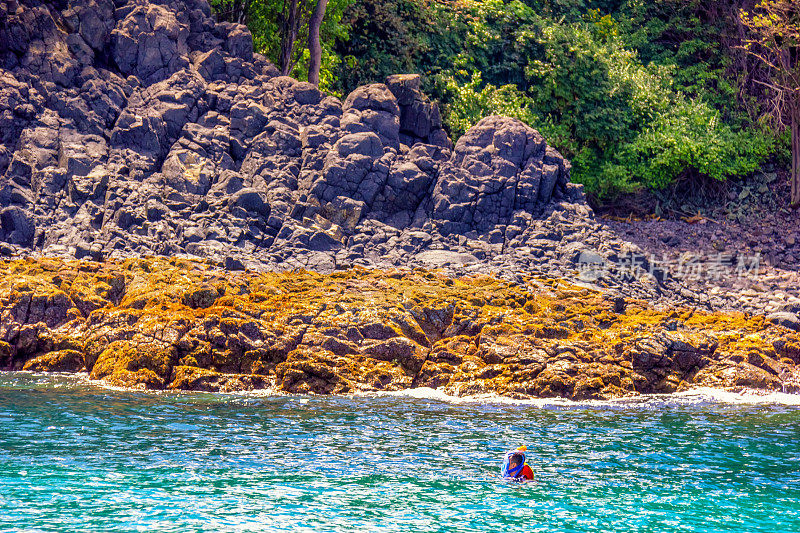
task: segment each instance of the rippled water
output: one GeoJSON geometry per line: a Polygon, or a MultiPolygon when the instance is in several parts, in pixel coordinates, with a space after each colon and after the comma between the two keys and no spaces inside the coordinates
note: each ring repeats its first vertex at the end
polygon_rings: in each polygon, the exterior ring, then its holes
{"type": "Polygon", "coordinates": [[[703,531],[800,531],[800,406],[719,404],[691,398],[603,404],[541,403],[537,405],[490,403],[452,403],[434,399],[403,397],[357,397],[245,396],[210,394],[161,394],[103,389],[73,378],[0,372],[0,531],[703,531]],[[502,451],[527,443],[538,482],[524,485],[502,482],[497,476],[502,451]]]}

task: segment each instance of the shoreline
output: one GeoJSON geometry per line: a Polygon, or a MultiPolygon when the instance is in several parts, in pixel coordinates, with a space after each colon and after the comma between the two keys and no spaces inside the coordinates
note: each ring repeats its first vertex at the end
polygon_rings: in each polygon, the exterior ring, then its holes
{"type": "Polygon", "coordinates": [[[646,394],[680,392],[699,387],[759,389],[792,393],[800,392],[800,334],[762,317],[733,312],[707,312],[685,307],[658,309],[644,301],[620,297],[557,280],[526,279],[519,284],[487,276],[450,277],[440,272],[354,269],[324,275],[306,271],[276,272],[218,271],[205,262],[162,257],[98,263],[49,259],[0,261],[0,368],[53,371],[90,371],[90,376],[116,386],[229,392],[274,386],[280,392],[330,394],[390,392],[427,387],[457,397],[491,394],[517,399],[561,397],[576,400],[602,400],[646,394]]]}
{"type": "Polygon", "coordinates": [[[657,407],[683,407],[713,405],[730,406],[754,406],[761,405],[791,407],[800,407],[800,394],[744,388],[737,390],[731,390],[700,387],[679,392],[646,394],[602,400],[573,400],[559,397],[518,399],[489,394],[459,397],[446,394],[440,390],[424,387],[385,392],[377,391],[342,394],[303,394],[283,392],[274,387],[259,389],[232,391],[209,391],[170,389],[159,390],[111,385],[104,381],[91,379],[88,372],[66,372],[16,371],[0,370],[0,380],[5,377],[20,375],[33,378],[65,378],[80,386],[87,386],[110,391],[175,396],[206,394],[221,398],[268,399],[298,399],[302,405],[313,400],[336,399],[401,399],[427,401],[453,405],[484,406],[503,405],[555,409],[657,407]]]}

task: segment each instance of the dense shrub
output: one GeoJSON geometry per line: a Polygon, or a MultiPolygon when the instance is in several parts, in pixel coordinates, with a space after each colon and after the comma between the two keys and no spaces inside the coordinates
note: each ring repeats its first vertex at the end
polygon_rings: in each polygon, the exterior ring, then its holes
{"type": "Polygon", "coordinates": [[[344,92],[348,92],[360,85],[383,80],[386,76],[397,73],[415,71],[421,63],[420,56],[425,46],[426,33],[425,26],[425,6],[414,0],[374,0],[367,2],[356,2],[345,12],[342,23],[349,28],[349,39],[337,41],[335,51],[343,60],[336,72],[337,78],[337,87],[344,92]]]}
{"type": "Polygon", "coordinates": [[[758,128],[740,129],[738,121],[732,125],[723,121],[721,113],[704,98],[706,80],[692,78],[695,84],[688,88],[676,81],[678,65],[655,62],[643,63],[636,52],[627,48],[619,25],[609,16],[592,9],[579,20],[568,23],[541,16],[529,6],[516,1],[486,0],[457,15],[472,20],[468,25],[467,48],[456,57],[455,64],[462,69],[472,69],[473,74],[468,80],[461,71],[447,71],[439,76],[436,91],[444,102],[446,123],[452,135],[457,136],[486,114],[497,113],[517,117],[542,131],[552,144],[573,160],[573,179],[585,184],[588,190],[603,198],[645,187],[658,190],[681,178],[700,174],[720,180],[752,172],[771,151],[772,139],[758,128]],[[494,55],[513,40],[516,44],[510,65],[494,55]],[[495,81],[508,81],[507,85],[481,84],[481,73],[487,73],[495,81]]]}
{"type": "Polygon", "coordinates": [[[481,73],[477,71],[467,72],[462,70],[455,73],[436,76],[437,91],[445,96],[448,103],[444,110],[446,128],[455,139],[459,138],[473,125],[485,116],[496,114],[517,118],[529,124],[538,124],[540,117],[534,114],[532,101],[514,85],[508,84],[498,87],[482,82],[481,73]]]}

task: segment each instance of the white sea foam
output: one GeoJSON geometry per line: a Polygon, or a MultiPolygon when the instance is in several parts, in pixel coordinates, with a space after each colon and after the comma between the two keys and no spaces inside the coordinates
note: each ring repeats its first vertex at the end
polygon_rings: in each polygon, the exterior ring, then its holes
{"type": "Polygon", "coordinates": [[[366,393],[357,396],[377,396],[404,397],[444,402],[456,404],[499,404],[520,405],[547,408],[608,407],[663,406],[684,406],[710,404],[753,405],[777,405],[800,406],[800,395],[752,389],[745,389],[733,391],[703,387],[673,394],[650,394],[607,400],[584,400],[578,401],[561,398],[545,398],[515,399],[493,394],[485,394],[461,396],[450,395],[439,389],[423,387],[399,391],[366,393]]]}
{"type": "MultiPolygon", "coordinates": [[[[585,400],[577,401],[561,398],[542,398],[516,399],[494,394],[483,394],[459,396],[448,394],[442,390],[425,387],[396,391],[359,392],[346,396],[361,398],[395,397],[434,401],[455,404],[495,404],[528,406],[553,409],[627,407],[635,407],[640,406],[644,408],[717,404],[726,405],[771,405],[800,406],[800,394],[794,394],[754,389],[727,390],[702,387],[682,392],[669,394],[648,394],[608,400],[585,400]]],[[[100,387],[107,390],[144,392],[156,394],[217,394],[229,396],[266,397],[276,397],[295,396],[307,398],[312,396],[288,394],[278,390],[273,386],[267,388],[248,391],[233,391],[221,393],[177,390],[173,391],[156,391],[116,386],[90,378],[88,373],[57,373],[18,371],[19,374],[25,374],[41,378],[55,379],[53,385],[59,388],[70,383],[77,383],[100,387]]]]}
{"type": "Polygon", "coordinates": [[[719,403],[744,404],[776,404],[800,406],[800,394],[792,394],[780,392],[755,389],[744,389],[737,391],[731,391],[705,387],[707,388],[699,388],[680,393],[676,393],[671,396],[678,398],[683,398],[690,399],[700,396],[705,399],[719,403]]]}

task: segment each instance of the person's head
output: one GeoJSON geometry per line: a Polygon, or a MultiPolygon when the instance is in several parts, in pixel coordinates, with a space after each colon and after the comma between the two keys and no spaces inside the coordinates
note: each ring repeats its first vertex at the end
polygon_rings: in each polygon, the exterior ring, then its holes
{"type": "Polygon", "coordinates": [[[525,459],[523,454],[519,453],[514,453],[511,457],[509,461],[509,469],[514,469],[523,464],[525,459]]]}

